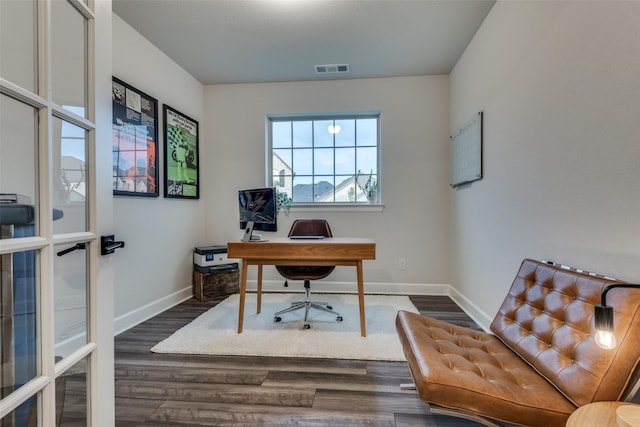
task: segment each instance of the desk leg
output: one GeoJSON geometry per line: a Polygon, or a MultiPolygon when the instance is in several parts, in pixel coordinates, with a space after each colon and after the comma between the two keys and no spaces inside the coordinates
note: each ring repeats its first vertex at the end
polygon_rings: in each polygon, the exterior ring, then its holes
{"type": "Polygon", "coordinates": [[[242,266],[241,270],[240,285],[239,312],[238,325],[238,333],[242,333],[243,328],[243,324],[244,310],[246,289],[247,269],[247,261],[243,259],[241,262],[242,266]]]}
{"type": "Polygon", "coordinates": [[[365,312],[364,301],[364,290],[363,277],[362,260],[358,260],[356,264],[357,270],[358,291],[360,314],[361,336],[366,338],[365,312]]]}
{"type": "Polygon", "coordinates": [[[260,264],[256,267],[258,267],[257,286],[257,314],[260,314],[261,310],[261,302],[262,284],[262,280],[263,266],[264,265],[260,264]]]}

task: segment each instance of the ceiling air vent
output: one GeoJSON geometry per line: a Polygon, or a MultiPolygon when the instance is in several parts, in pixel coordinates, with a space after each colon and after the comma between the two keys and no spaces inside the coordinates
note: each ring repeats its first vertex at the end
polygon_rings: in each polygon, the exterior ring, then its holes
{"type": "Polygon", "coordinates": [[[317,74],[334,73],[349,73],[349,64],[327,64],[325,65],[314,65],[317,74]]]}

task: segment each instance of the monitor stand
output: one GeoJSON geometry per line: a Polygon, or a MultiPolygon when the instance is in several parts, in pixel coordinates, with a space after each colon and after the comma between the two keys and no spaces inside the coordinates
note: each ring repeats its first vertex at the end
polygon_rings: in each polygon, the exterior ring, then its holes
{"type": "Polygon", "coordinates": [[[262,235],[256,233],[256,234],[253,233],[254,223],[253,221],[248,221],[245,230],[242,240],[242,241],[249,242],[247,241],[256,242],[264,242],[268,240],[262,240],[262,235]]]}

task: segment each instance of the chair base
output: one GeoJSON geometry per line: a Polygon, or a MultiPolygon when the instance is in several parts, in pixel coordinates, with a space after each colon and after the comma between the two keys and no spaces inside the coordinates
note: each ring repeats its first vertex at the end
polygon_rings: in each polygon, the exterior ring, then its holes
{"type": "Polygon", "coordinates": [[[309,310],[312,308],[336,315],[336,320],[340,323],[343,319],[340,313],[332,310],[332,307],[325,302],[312,302],[310,299],[310,287],[306,280],[305,283],[305,301],[293,302],[290,307],[279,311],[274,314],[274,322],[282,321],[280,315],[304,308],[305,310],[303,329],[309,329],[310,325],[308,321],[309,310]]]}

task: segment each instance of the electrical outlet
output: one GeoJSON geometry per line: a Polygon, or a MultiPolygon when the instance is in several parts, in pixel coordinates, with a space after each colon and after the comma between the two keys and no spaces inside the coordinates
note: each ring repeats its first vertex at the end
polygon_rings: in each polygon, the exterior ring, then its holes
{"type": "Polygon", "coordinates": [[[406,259],[402,258],[401,257],[398,261],[398,269],[402,270],[406,270],[406,259]]]}

